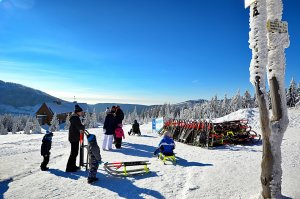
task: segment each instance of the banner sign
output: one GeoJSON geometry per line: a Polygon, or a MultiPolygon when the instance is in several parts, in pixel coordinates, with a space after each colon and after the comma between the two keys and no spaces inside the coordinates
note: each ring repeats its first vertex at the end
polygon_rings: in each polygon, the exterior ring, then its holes
{"type": "Polygon", "coordinates": [[[162,127],[163,129],[164,122],[163,121],[163,117],[155,119],[152,119],[152,130],[159,131],[162,127]]]}

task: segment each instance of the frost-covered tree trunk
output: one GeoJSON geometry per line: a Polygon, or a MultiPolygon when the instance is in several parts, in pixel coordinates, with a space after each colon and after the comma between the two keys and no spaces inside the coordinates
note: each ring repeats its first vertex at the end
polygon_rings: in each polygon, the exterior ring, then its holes
{"type": "Polygon", "coordinates": [[[288,123],[287,111],[284,84],[285,62],[284,48],[286,48],[289,44],[287,33],[273,32],[269,27],[268,34],[266,25],[268,19],[268,24],[276,20],[281,21],[282,9],[282,4],[281,0],[258,0],[250,6],[250,26],[251,30],[249,36],[250,47],[252,50],[252,57],[250,69],[250,79],[256,90],[256,95],[259,106],[261,128],[263,135],[263,154],[261,166],[261,177],[262,191],[261,196],[264,198],[281,198],[281,178],[282,174],[281,163],[281,144],[283,135],[287,127],[288,123]],[[270,90],[270,95],[272,103],[272,119],[269,118],[268,102],[266,92],[265,80],[267,61],[268,63],[267,73],[270,90]]]}
{"type": "MultiPolygon", "coordinates": [[[[277,30],[275,31],[269,28],[268,35],[268,74],[267,72],[272,104],[272,110],[271,127],[272,131],[270,139],[271,143],[271,148],[272,154],[274,158],[274,162],[272,170],[271,193],[272,198],[281,198],[281,180],[282,176],[281,159],[281,147],[282,139],[287,127],[289,122],[287,112],[284,82],[285,72],[285,55],[284,51],[289,45],[289,37],[287,31],[281,30],[277,30]]],[[[282,8],[283,10],[282,0],[267,0],[267,13],[269,25],[273,22],[280,24],[282,24],[282,8]]]]}
{"type": "Polygon", "coordinates": [[[267,57],[268,53],[267,40],[267,30],[266,23],[267,25],[266,6],[266,0],[258,0],[250,6],[250,28],[249,39],[250,47],[252,50],[252,58],[250,66],[250,80],[254,87],[255,87],[256,97],[258,103],[260,116],[260,123],[262,131],[263,137],[263,154],[261,166],[262,170],[261,173],[262,195],[265,198],[271,198],[271,192],[270,183],[272,179],[272,174],[273,156],[271,152],[270,138],[271,130],[270,125],[268,103],[266,91],[265,79],[266,75],[267,57]]]}

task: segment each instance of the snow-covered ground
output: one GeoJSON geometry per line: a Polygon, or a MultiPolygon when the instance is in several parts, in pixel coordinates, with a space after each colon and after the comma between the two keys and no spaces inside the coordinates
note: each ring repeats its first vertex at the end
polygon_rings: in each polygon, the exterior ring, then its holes
{"type": "MultiPolygon", "coordinates": [[[[228,146],[215,148],[210,150],[191,146],[176,142],[176,155],[178,159],[177,165],[164,165],[161,161],[151,156],[161,138],[155,134],[151,132],[151,124],[141,125],[142,136],[126,136],[122,150],[100,151],[104,162],[139,160],[149,160],[151,173],[129,177],[114,177],[105,172],[100,165],[98,172],[99,181],[93,185],[87,184],[87,172],[83,170],[75,173],[64,173],[70,149],[67,139],[67,131],[54,132],[49,168],[47,172],[40,171],[39,166],[42,159],[40,155],[41,134],[27,135],[6,135],[0,136],[0,198],[86,198],[127,198],[131,199],[140,198],[217,198],[256,198],[261,190],[260,181],[260,164],[262,153],[262,144],[251,146],[228,146]]],[[[290,125],[285,133],[282,145],[282,161],[283,175],[282,192],[285,197],[300,198],[300,191],[299,187],[300,177],[300,110],[289,109],[290,125]]],[[[222,119],[248,119],[255,130],[259,133],[258,114],[256,109],[243,109],[231,114],[222,119]]],[[[103,137],[102,129],[90,129],[89,131],[97,136],[100,147],[103,137]]],[[[124,130],[127,134],[131,126],[125,125],[124,130]]]]}

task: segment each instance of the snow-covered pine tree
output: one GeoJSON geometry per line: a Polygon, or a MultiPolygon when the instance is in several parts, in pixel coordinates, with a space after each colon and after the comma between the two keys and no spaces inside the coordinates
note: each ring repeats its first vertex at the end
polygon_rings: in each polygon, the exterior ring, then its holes
{"type": "Polygon", "coordinates": [[[91,117],[90,128],[94,128],[97,127],[97,116],[95,108],[94,107],[93,112],[91,117]]]}
{"type": "Polygon", "coordinates": [[[29,118],[28,119],[26,123],[26,125],[24,129],[24,134],[31,134],[31,132],[33,124],[31,120],[33,119],[29,118]]]}
{"type": "Polygon", "coordinates": [[[70,124],[70,113],[68,113],[66,118],[65,127],[64,125],[64,130],[69,130],[70,124]]]}
{"type": "Polygon", "coordinates": [[[7,130],[1,122],[0,125],[0,135],[4,135],[8,134],[8,131],[7,130]]]}
{"type": "Polygon", "coordinates": [[[134,110],[131,115],[132,122],[131,120],[132,124],[134,121],[135,120],[139,121],[139,117],[138,117],[136,105],[134,109],[134,110]]]}
{"type": "Polygon", "coordinates": [[[86,111],[85,114],[84,120],[84,124],[86,129],[91,128],[90,125],[91,127],[91,118],[90,113],[86,111]]]}
{"type": "Polygon", "coordinates": [[[289,89],[288,87],[286,97],[287,101],[287,105],[290,107],[294,107],[297,102],[296,99],[297,101],[297,86],[294,80],[294,78],[292,78],[292,80],[290,82],[289,89]]]}
{"type": "Polygon", "coordinates": [[[15,116],[17,117],[14,117],[13,125],[12,132],[14,134],[19,131],[23,130],[21,117],[19,116],[15,116]]]}
{"type": "Polygon", "coordinates": [[[242,108],[242,99],[240,95],[240,90],[238,90],[236,95],[232,98],[230,102],[231,112],[234,112],[242,108]]]}
{"type": "Polygon", "coordinates": [[[251,108],[253,107],[252,102],[251,94],[250,94],[248,90],[247,89],[242,98],[242,108],[251,108]]]}
{"type": "Polygon", "coordinates": [[[230,113],[229,105],[229,101],[227,97],[227,94],[225,94],[223,101],[222,99],[221,110],[221,115],[219,116],[224,116],[230,113]]]}
{"type": "Polygon", "coordinates": [[[5,129],[9,132],[11,132],[13,127],[13,119],[12,115],[8,114],[5,114],[1,116],[2,120],[2,124],[3,124],[5,129]]]}
{"type": "Polygon", "coordinates": [[[59,131],[60,130],[59,121],[57,117],[57,115],[55,112],[50,123],[49,131],[50,130],[52,132],[59,131]]]}
{"type": "Polygon", "coordinates": [[[0,135],[4,135],[8,134],[8,131],[7,130],[4,126],[0,120],[0,135]]]}
{"type": "Polygon", "coordinates": [[[41,127],[36,117],[35,118],[34,116],[33,121],[32,133],[36,133],[34,134],[41,133],[42,132],[41,127]]]}

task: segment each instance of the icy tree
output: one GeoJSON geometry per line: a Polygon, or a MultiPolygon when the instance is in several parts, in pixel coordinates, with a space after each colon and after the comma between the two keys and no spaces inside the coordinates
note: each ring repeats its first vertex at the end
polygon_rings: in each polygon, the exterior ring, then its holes
{"type": "Polygon", "coordinates": [[[69,112],[66,118],[65,127],[64,125],[64,130],[69,130],[70,124],[70,114],[69,112]]]}
{"type": "Polygon", "coordinates": [[[255,88],[257,98],[259,106],[261,128],[263,135],[263,154],[261,166],[261,177],[262,191],[261,196],[264,198],[281,198],[281,179],[282,175],[281,162],[281,146],[282,138],[288,124],[288,120],[285,93],[284,85],[285,65],[285,59],[284,48],[288,48],[289,40],[287,32],[284,27],[286,25],[281,21],[282,11],[282,4],[281,0],[258,0],[250,6],[250,26],[249,41],[252,52],[252,58],[250,66],[250,80],[255,88]],[[272,119],[269,118],[269,114],[265,81],[266,74],[267,74],[272,104],[272,119]],[[268,23],[268,30],[266,25],[268,23]]]}
{"type": "Polygon", "coordinates": [[[26,125],[24,129],[24,134],[31,134],[31,131],[33,124],[31,121],[31,119],[29,118],[26,123],[26,125]]]}
{"type": "Polygon", "coordinates": [[[86,129],[91,128],[90,125],[91,127],[91,119],[90,112],[89,114],[86,110],[84,120],[84,124],[86,129]]]}
{"type": "Polygon", "coordinates": [[[229,101],[226,94],[225,95],[223,101],[222,99],[221,108],[221,115],[219,116],[223,116],[228,114],[229,112],[230,114],[230,110],[228,109],[229,105],[229,101]]]}
{"type": "Polygon", "coordinates": [[[232,98],[230,102],[231,112],[237,111],[238,110],[242,108],[242,99],[240,95],[240,90],[238,90],[236,95],[232,98]]]}
{"type": "Polygon", "coordinates": [[[137,112],[137,108],[135,107],[133,112],[131,114],[131,121],[132,119],[131,123],[132,122],[135,120],[139,120],[137,112]]]}
{"type": "Polygon", "coordinates": [[[23,128],[22,121],[20,116],[18,116],[14,118],[12,132],[14,134],[19,131],[23,130],[23,128]]]}
{"type": "Polygon", "coordinates": [[[97,116],[95,108],[94,109],[91,117],[90,128],[94,128],[97,127],[97,116]]]}
{"type": "Polygon", "coordinates": [[[9,132],[11,132],[13,127],[13,119],[12,115],[8,114],[4,114],[4,115],[0,117],[2,118],[1,121],[3,122],[1,122],[6,130],[9,132]]]}
{"type": "Polygon", "coordinates": [[[252,103],[252,99],[250,93],[249,94],[248,89],[243,96],[242,99],[242,108],[248,108],[253,107],[252,103]]]}
{"type": "Polygon", "coordinates": [[[297,86],[293,78],[292,79],[290,83],[289,88],[288,88],[286,96],[287,100],[287,105],[290,107],[294,107],[297,102],[296,103],[297,97],[297,86]]]}
{"type": "Polygon", "coordinates": [[[41,127],[36,117],[35,118],[34,116],[33,121],[32,133],[41,133],[42,132],[41,127]]]}
{"type": "Polygon", "coordinates": [[[59,131],[60,130],[59,121],[57,117],[57,115],[55,112],[50,123],[49,131],[50,130],[52,132],[59,131]]]}
{"type": "Polygon", "coordinates": [[[7,130],[4,126],[0,120],[0,135],[4,135],[8,134],[7,130]]]}

